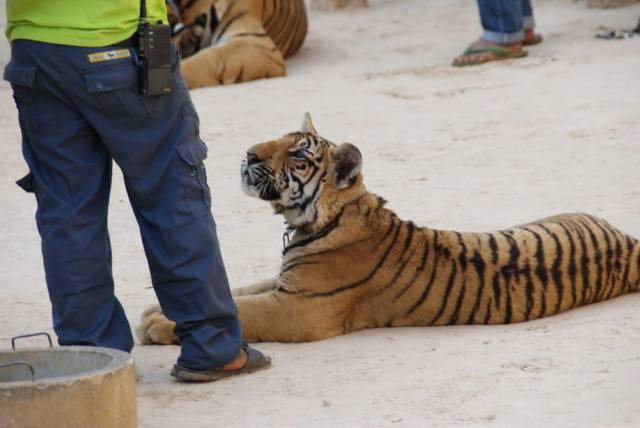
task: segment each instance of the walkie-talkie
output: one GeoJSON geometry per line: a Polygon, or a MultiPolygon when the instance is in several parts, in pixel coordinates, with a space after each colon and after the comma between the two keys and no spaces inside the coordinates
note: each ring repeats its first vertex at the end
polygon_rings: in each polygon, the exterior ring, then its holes
{"type": "Polygon", "coordinates": [[[146,5],[146,0],[141,0],[140,13],[140,22],[138,31],[140,60],[139,77],[139,89],[141,94],[147,96],[167,95],[171,93],[172,85],[171,54],[171,28],[160,21],[154,24],[147,22],[146,5]]]}

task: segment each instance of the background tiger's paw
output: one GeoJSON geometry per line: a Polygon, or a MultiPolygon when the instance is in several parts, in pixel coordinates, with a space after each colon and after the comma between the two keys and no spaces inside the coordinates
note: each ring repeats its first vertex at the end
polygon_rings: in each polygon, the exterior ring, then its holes
{"type": "Polygon", "coordinates": [[[167,319],[157,305],[148,309],[143,313],[141,323],[136,330],[137,336],[141,343],[146,345],[155,344],[169,345],[170,344],[180,344],[179,340],[173,332],[175,324],[174,322],[167,319]]]}

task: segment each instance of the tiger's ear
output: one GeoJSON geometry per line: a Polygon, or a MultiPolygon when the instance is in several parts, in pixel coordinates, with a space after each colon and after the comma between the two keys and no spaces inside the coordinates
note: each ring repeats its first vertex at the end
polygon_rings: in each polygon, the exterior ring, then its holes
{"type": "Polygon", "coordinates": [[[302,125],[301,132],[306,133],[310,133],[313,135],[318,136],[318,134],[312,122],[309,112],[305,113],[302,125]]]}
{"type": "Polygon", "coordinates": [[[333,154],[332,161],[332,175],[334,183],[338,189],[345,189],[352,185],[360,173],[362,166],[362,157],[361,153],[357,147],[348,143],[343,143],[337,147],[333,154]]]}

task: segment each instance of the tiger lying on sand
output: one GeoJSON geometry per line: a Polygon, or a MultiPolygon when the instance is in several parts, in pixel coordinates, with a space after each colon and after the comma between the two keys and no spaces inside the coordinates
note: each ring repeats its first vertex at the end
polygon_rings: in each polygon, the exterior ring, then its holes
{"type": "Polygon", "coordinates": [[[299,50],[307,34],[307,18],[304,0],[167,0],[169,21],[174,31],[174,41],[183,59],[181,69],[181,73],[186,84],[190,88],[244,82],[264,78],[285,76],[284,60],[299,50]]]}
{"type": "MultiPolygon", "coordinates": [[[[362,160],[359,150],[351,144],[336,145],[319,136],[307,116],[303,130],[250,148],[242,165],[242,184],[245,192],[271,203],[276,213],[284,216],[294,234],[283,252],[283,259],[279,276],[250,287],[233,290],[245,338],[249,342],[265,341],[296,342],[318,340],[367,328],[464,324],[508,324],[549,316],[579,306],[612,298],[640,289],[640,247],[637,240],[619,231],[603,220],[586,214],[563,214],[493,233],[470,233],[423,228],[398,218],[394,212],[385,207],[385,200],[366,190],[361,172],[362,160]]],[[[172,326],[156,305],[144,313],[138,336],[143,343],[177,343],[172,326]]]]}

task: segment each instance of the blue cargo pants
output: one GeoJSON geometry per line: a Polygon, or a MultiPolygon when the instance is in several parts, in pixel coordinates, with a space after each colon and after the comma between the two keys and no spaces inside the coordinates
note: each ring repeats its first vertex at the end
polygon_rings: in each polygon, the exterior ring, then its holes
{"type": "Polygon", "coordinates": [[[181,341],[180,365],[192,369],[216,367],[232,360],[240,350],[241,330],[230,291],[210,207],[211,202],[204,164],[207,148],[200,139],[198,118],[180,74],[177,54],[173,52],[173,89],[170,95],[143,97],[137,93],[137,50],[112,47],[94,48],[64,46],[17,39],[12,45],[11,58],[3,77],[11,83],[19,115],[23,154],[31,173],[17,183],[27,191],[35,193],[37,204],[36,222],[41,239],[43,259],[55,330],[61,345],[95,345],[130,351],[133,346],[132,334],[122,306],[115,296],[107,218],[113,159],[122,170],[129,199],[139,226],[155,292],[165,314],[176,323],[175,332],[181,341]]]}
{"type": "Polygon", "coordinates": [[[518,42],[522,40],[524,35],[524,29],[533,29],[535,25],[531,3],[531,0],[477,0],[482,24],[484,30],[482,38],[494,43],[505,44],[509,44],[518,42]]]}

